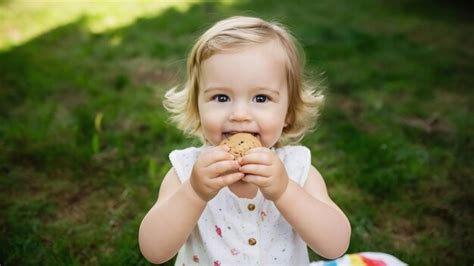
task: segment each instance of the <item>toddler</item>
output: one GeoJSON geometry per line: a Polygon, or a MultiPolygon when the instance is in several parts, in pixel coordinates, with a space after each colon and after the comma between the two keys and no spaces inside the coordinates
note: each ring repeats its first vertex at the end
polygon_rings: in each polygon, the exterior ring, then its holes
{"type": "Polygon", "coordinates": [[[215,24],[200,37],[189,55],[187,67],[187,81],[183,89],[174,88],[166,93],[165,106],[173,115],[172,119],[185,133],[200,137],[204,146],[172,151],[169,156],[172,166],[162,182],[157,201],[144,218],[139,229],[139,243],[142,254],[150,261],[156,263],[166,262],[178,253],[176,265],[309,265],[307,246],[323,257],[336,258],[344,254],[349,244],[351,229],[348,219],[328,195],[324,180],[315,167],[311,165],[311,153],[307,147],[296,145],[314,124],[323,96],[302,81],[302,56],[293,37],[281,25],[250,17],[231,17],[215,24]],[[229,147],[219,144],[223,139],[240,132],[250,133],[260,140],[262,147],[252,149],[238,160],[229,153],[229,147]]]}

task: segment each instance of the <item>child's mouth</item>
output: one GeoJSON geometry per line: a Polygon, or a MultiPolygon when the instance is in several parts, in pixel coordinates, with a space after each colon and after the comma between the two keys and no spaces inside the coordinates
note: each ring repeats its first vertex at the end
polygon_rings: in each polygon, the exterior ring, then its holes
{"type": "Polygon", "coordinates": [[[228,139],[229,138],[233,135],[239,133],[247,133],[252,135],[258,139],[260,139],[260,135],[257,133],[253,132],[237,131],[233,131],[229,132],[225,132],[222,134],[224,139],[228,139]]]}

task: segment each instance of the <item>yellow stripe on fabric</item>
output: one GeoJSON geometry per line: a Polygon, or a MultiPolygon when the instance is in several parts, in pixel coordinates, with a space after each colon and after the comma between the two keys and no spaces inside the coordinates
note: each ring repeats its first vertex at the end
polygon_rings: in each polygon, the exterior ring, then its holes
{"type": "Polygon", "coordinates": [[[366,266],[366,265],[359,255],[357,254],[352,254],[348,255],[348,256],[352,266],[366,266]]]}

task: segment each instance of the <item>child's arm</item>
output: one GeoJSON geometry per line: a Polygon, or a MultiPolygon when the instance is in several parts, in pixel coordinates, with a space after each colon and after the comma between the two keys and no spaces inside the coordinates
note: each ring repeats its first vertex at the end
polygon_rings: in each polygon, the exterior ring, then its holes
{"type": "Polygon", "coordinates": [[[159,196],[157,201],[144,218],[139,229],[139,243],[142,254],[150,261],[154,263],[161,263],[165,262],[174,256],[185,242],[194,228],[208,201],[212,199],[219,191],[223,187],[233,183],[243,177],[242,173],[236,172],[239,167],[239,165],[228,152],[228,147],[222,146],[209,148],[201,152],[194,165],[190,178],[181,184],[175,171],[172,168],[165,177],[160,188],[159,196]]]}
{"type": "Polygon", "coordinates": [[[240,161],[242,166],[239,170],[247,175],[241,180],[257,185],[266,199],[274,201],[275,205],[280,212],[307,244],[317,253],[327,258],[336,258],[344,254],[348,247],[350,239],[351,229],[350,224],[347,218],[344,214],[330,198],[323,179],[317,170],[311,165],[306,183],[303,188],[288,178],[288,175],[284,166],[276,153],[266,148],[255,148],[247,153],[240,161]]]}
{"type": "Polygon", "coordinates": [[[164,178],[160,188],[158,200],[145,216],[140,226],[139,233],[139,241],[140,249],[144,257],[151,262],[156,263],[163,263],[172,258],[184,243],[191,232],[205,207],[207,202],[201,199],[194,191],[189,181],[187,181],[181,184],[173,168],[171,169],[164,178]]]}
{"type": "Polygon", "coordinates": [[[333,259],[339,257],[344,254],[349,245],[351,232],[351,226],[346,216],[334,202],[329,197],[324,180],[317,170],[311,165],[308,178],[303,188],[294,182],[290,180],[285,191],[275,203],[280,212],[293,227],[308,245],[312,249],[319,254],[327,258],[333,259]]]}

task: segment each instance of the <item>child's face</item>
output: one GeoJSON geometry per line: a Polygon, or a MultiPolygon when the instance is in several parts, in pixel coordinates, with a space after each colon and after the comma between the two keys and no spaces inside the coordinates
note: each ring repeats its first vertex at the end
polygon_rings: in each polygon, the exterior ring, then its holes
{"type": "Polygon", "coordinates": [[[198,105],[202,131],[206,140],[213,145],[217,145],[225,138],[237,132],[251,132],[259,138],[263,146],[270,148],[276,144],[280,137],[285,126],[289,100],[282,49],[274,42],[249,46],[237,51],[216,54],[204,61],[201,67],[201,77],[198,98],[198,105]]]}

